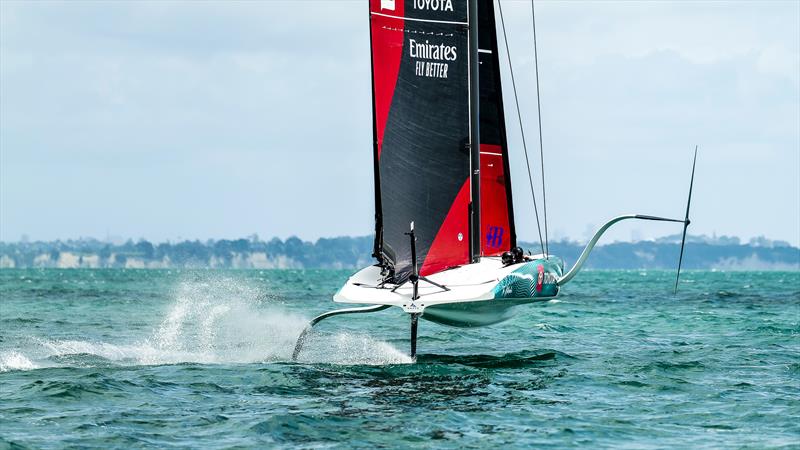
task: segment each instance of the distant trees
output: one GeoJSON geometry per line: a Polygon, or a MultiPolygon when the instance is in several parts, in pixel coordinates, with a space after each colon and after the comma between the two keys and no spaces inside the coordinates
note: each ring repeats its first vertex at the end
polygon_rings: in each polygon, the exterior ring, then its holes
{"type": "Polygon", "coordinates": [[[140,240],[134,247],[135,251],[144,258],[150,260],[154,258],[155,252],[155,247],[149,242],[145,240],[140,240]]]}
{"type": "MultiPolygon", "coordinates": [[[[118,245],[91,239],[45,242],[0,242],[0,267],[171,267],[201,268],[206,267],[294,267],[317,268],[355,268],[371,263],[373,240],[372,236],[323,238],[312,243],[293,236],[285,240],[274,238],[265,242],[254,235],[246,239],[168,242],[155,245],[141,238],[138,242],[129,241],[118,245]]],[[[800,250],[783,242],[754,237],[749,245],[741,245],[734,238],[720,237],[692,236],[688,241],[683,267],[701,269],[716,267],[735,267],[742,262],[761,268],[781,268],[800,269],[800,250]]],[[[650,268],[673,269],[677,261],[679,243],[672,236],[657,241],[617,242],[597,247],[587,262],[587,267],[627,269],[650,268]]],[[[567,266],[575,262],[583,249],[583,245],[576,242],[556,241],[549,244],[550,252],[564,259],[567,266]]],[[[534,253],[541,252],[539,243],[521,243],[521,247],[534,253]]]]}

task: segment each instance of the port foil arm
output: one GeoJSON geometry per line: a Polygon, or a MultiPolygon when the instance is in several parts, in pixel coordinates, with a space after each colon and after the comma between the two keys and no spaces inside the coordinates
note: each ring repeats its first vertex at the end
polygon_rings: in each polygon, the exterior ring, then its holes
{"type": "Polygon", "coordinates": [[[296,343],[292,356],[292,360],[296,361],[307,339],[309,333],[315,325],[324,319],[338,315],[347,314],[368,313],[381,311],[391,307],[391,305],[375,305],[377,306],[372,306],[340,309],[327,312],[320,315],[311,320],[301,333],[296,343]]]}
{"type": "Polygon", "coordinates": [[[600,238],[610,227],[619,222],[624,220],[631,219],[685,223],[686,220],[666,218],[656,216],[633,214],[623,215],[614,218],[605,223],[595,234],[589,242],[574,265],[565,275],[558,279],[557,283],[561,286],[570,281],[580,270],[600,238]]]}

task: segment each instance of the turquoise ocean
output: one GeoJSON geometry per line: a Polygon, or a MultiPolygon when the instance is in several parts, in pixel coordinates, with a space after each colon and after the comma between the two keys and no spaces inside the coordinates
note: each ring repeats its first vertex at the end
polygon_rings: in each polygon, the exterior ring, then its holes
{"type": "Polygon", "coordinates": [[[419,360],[413,365],[408,357],[409,316],[392,309],[373,314],[335,317],[320,324],[297,363],[290,361],[294,342],[309,318],[335,307],[330,297],[348,277],[349,271],[83,270],[0,270],[0,448],[160,448],[183,447],[208,448],[400,448],[433,446],[455,448],[607,447],[648,448],[800,448],[800,272],[685,272],[677,295],[671,295],[674,273],[665,271],[586,271],[565,286],[558,300],[520,308],[514,320],[487,328],[457,329],[420,321],[419,360]]]}

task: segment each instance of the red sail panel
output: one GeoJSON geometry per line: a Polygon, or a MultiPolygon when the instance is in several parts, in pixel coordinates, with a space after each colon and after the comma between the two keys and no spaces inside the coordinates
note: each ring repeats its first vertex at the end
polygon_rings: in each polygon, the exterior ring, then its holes
{"type": "Polygon", "coordinates": [[[370,0],[370,20],[374,103],[376,194],[376,256],[395,282],[402,282],[410,275],[412,268],[410,241],[406,233],[413,221],[417,238],[416,249],[422,273],[432,273],[469,262],[469,189],[464,190],[465,180],[469,179],[469,51],[467,21],[467,1],[370,0]]]}
{"type": "Polygon", "coordinates": [[[420,274],[424,276],[441,271],[453,266],[455,260],[459,265],[468,262],[470,257],[468,242],[470,182],[466,180],[462,186],[430,248],[420,269],[420,274]]]}
{"type": "Polygon", "coordinates": [[[482,246],[481,253],[485,256],[497,256],[510,249],[512,240],[508,203],[507,199],[506,178],[503,160],[502,147],[497,145],[481,144],[480,160],[481,164],[481,217],[482,235],[481,240],[482,246]]]}
{"type": "Polygon", "coordinates": [[[379,14],[371,14],[372,71],[373,83],[374,120],[376,143],[376,151],[375,158],[379,159],[382,146],[384,133],[392,99],[397,81],[402,56],[405,24],[403,18],[404,5],[403,1],[389,2],[378,0],[373,0],[370,4],[370,11],[379,14]],[[383,15],[382,11],[391,12],[393,16],[383,15]],[[393,7],[392,11],[384,8],[389,4],[393,7]]]}

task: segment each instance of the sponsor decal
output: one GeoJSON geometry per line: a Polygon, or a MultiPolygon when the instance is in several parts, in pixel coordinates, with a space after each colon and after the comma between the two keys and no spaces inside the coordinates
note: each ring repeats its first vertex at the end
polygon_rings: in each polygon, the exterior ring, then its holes
{"type": "Polygon", "coordinates": [[[388,10],[395,11],[395,0],[381,0],[381,10],[388,10]]]}
{"type": "Polygon", "coordinates": [[[458,56],[458,48],[454,45],[447,45],[443,43],[432,43],[428,40],[421,42],[415,39],[409,39],[409,56],[415,60],[415,75],[433,78],[448,78],[449,61],[456,61],[458,56]],[[420,61],[420,59],[427,60],[433,61],[420,61]]]}
{"type": "Polygon", "coordinates": [[[459,242],[463,241],[463,233],[458,232],[457,238],[459,242]]]}
{"type": "Polygon", "coordinates": [[[486,237],[488,246],[494,248],[498,248],[502,246],[503,240],[504,228],[495,226],[490,226],[487,233],[486,237]]]}
{"type": "Polygon", "coordinates": [[[442,43],[438,44],[432,44],[426,39],[424,43],[419,42],[414,39],[409,39],[409,46],[410,56],[413,58],[418,58],[438,60],[455,61],[457,58],[457,46],[449,46],[442,43]]]}
{"type": "Polygon", "coordinates": [[[442,11],[453,11],[453,7],[452,0],[413,0],[413,8],[419,10],[442,11]]]}
{"type": "Polygon", "coordinates": [[[537,268],[538,274],[536,286],[536,291],[541,293],[542,289],[544,280],[544,268],[541,264],[537,266],[537,268]]]}

